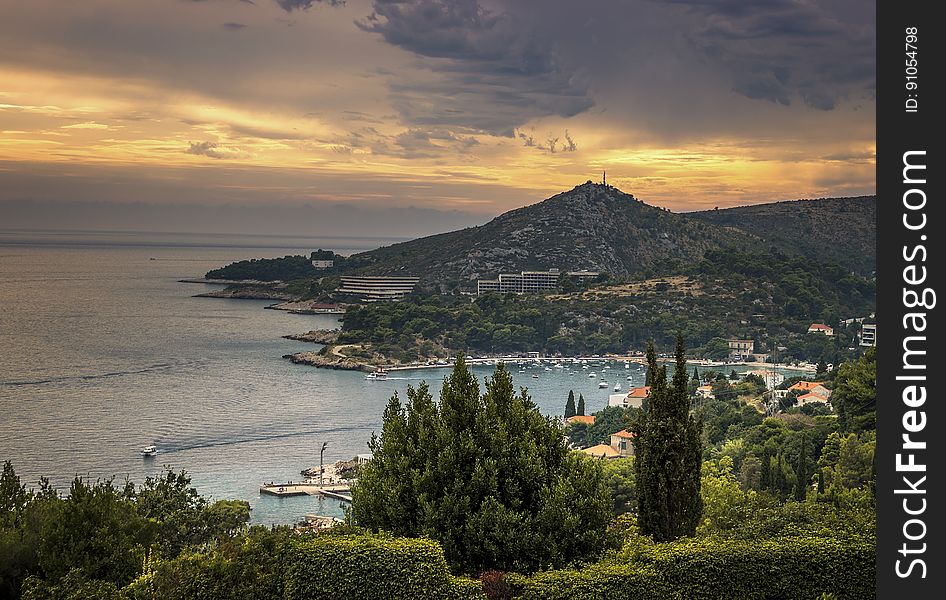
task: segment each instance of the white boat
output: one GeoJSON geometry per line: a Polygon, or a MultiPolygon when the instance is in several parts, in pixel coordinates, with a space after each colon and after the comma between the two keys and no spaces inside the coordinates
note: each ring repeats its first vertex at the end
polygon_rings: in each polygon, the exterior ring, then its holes
{"type": "Polygon", "coordinates": [[[602,388],[607,388],[608,386],[609,385],[607,381],[602,380],[602,381],[599,382],[598,387],[604,389],[602,388]]]}
{"type": "Polygon", "coordinates": [[[151,445],[144,447],[141,451],[142,456],[147,457],[154,457],[157,453],[157,449],[155,445],[151,445]]]}
{"type": "Polygon", "coordinates": [[[587,376],[590,378],[595,378],[596,376],[597,375],[593,372],[592,372],[587,376]]]}
{"type": "Polygon", "coordinates": [[[630,381],[632,380],[632,378],[629,374],[629,376],[627,376],[627,380],[630,381]]]}
{"type": "Polygon", "coordinates": [[[387,380],[387,373],[383,369],[379,369],[376,371],[372,372],[365,376],[366,380],[387,380]]]}
{"type": "Polygon", "coordinates": [[[614,392],[619,392],[621,391],[621,387],[619,383],[616,383],[613,389],[614,392]]]}
{"type": "Polygon", "coordinates": [[[534,374],[533,373],[532,378],[538,379],[539,377],[539,375],[538,374],[534,374]]]}

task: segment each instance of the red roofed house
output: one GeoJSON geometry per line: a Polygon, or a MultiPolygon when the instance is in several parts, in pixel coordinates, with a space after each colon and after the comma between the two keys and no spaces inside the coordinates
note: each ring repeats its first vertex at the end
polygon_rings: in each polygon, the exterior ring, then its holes
{"type": "Polygon", "coordinates": [[[828,404],[828,397],[823,396],[816,393],[812,392],[797,397],[797,404],[799,407],[809,403],[816,403],[818,402],[828,404]]]}
{"type": "Polygon", "coordinates": [[[788,388],[789,391],[795,391],[807,393],[813,393],[828,399],[832,392],[826,388],[821,382],[799,381],[788,388]]]}
{"type": "Polygon", "coordinates": [[[808,327],[808,333],[818,333],[823,334],[827,336],[833,336],[833,328],[825,324],[821,324],[813,323],[808,327]]]}
{"type": "Polygon", "coordinates": [[[649,394],[650,386],[643,386],[645,387],[633,388],[626,395],[618,394],[614,394],[609,397],[609,406],[616,406],[641,408],[644,400],[649,394]]]}
{"type": "Polygon", "coordinates": [[[636,434],[623,430],[610,435],[610,447],[617,451],[618,455],[622,457],[634,456],[634,449],[632,441],[636,434]]]}
{"type": "Polygon", "coordinates": [[[595,420],[595,415],[575,415],[565,419],[565,425],[571,425],[577,423],[582,423],[589,426],[594,424],[595,420]]]}

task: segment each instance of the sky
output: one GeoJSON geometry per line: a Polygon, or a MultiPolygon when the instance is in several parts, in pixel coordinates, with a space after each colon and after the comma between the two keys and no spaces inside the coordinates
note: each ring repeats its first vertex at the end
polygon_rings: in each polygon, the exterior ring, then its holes
{"type": "Polygon", "coordinates": [[[0,227],[29,227],[413,236],[482,223],[504,211],[536,202],[606,173],[608,182],[648,203],[680,212],[791,199],[863,195],[875,192],[875,5],[861,0],[345,0],[0,0],[0,227]]]}

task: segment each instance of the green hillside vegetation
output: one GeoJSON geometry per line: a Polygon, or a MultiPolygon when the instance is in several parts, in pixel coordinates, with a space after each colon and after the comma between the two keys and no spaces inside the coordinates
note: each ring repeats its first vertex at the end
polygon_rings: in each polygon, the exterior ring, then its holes
{"type": "Polygon", "coordinates": [[[796,254],[820,261],[831,261],[861,274],[870,275],[876,268],[876,196],[789,201],[698,212],[686,213],[687,217],[720,226],[733,228],[758,237],[784,252],[796,254]]]}
{"type": "Polygon", "coordinates": [[[839,326],[840,318],[870,314],[874,306],[874,282],[848,273],[840,267],[781,254],[769,254],[764,259],[735,251],[707,251],[705,258],[680,270],[685,274],[673,277],[642,277],[581,292],[548,296],[484,295],[473,300],[454,296],[417,296],[400,303],[380,303],[349,307],[344,318],[340,343],[371,344],[380,354],[405,361],[432,356],[437,348],[446,348],[449,352],[500,353],[539,351],[562,355],[624,353],[629,349],[641,350],[651,338],[665,351],[672,349],[676,333],[681,333],[696,355],[717,359],[729,354],[724,339],[731,336],[756,340],[757,353],[781,345],[780,360],[822,360],[835,364],[852,353],[848,349],[858,329],[839,326]],[[812,321],[836,325],[835,337],[806,334],[812,321]]]}
{"type": "Polygon", "coordinates": [[[500,368],[483,394],[460,365],[451,377],[438,411],[420,387],[410,398],[411,411],[393,399],[386,412],[381,439],[374,442],[380,462],[355,491],[354,521],[326,532],[294,533],[289,527],[246,527],[249,505],[239,501],[207,502],[192,488],[186,474],[169,472],[140,486],[77,480],[62,497],[45,482],[28,491],[7,462],[0,477],[0,596],[31,599],[278,598],[521,598],[540,599],[777,598],[809,600],[826,594],[856,600],[873,596],[875,555],[873,388],[867,384],[876,366],[872,354],[841,366],[833,376],[834,390],[847,389],[848,419],[792,413],[766,419],[736,399],[707,400],[693,409],[705,425],[699,489],[702,510],[694,533],[661,543],[641,532],[638,500],[647,495],[648,478],[639,478],[634,458],[595,461],[564,451],[561,425],[538,414],[525,395],[515,393],[500,368]],[[432,451],[413,442],[440,439],[432,451]]]}

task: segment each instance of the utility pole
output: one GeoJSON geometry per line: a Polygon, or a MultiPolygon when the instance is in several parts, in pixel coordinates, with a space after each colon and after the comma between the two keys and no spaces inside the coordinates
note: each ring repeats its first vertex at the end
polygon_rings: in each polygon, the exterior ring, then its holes
{"type": "Polygon", "coordinates": [[[321,488],[323,484],[323,476],[324,472],[323,461],[324,452],[327,446],[327,442],[323,442],[320,453],[320,477],[319,484],[321,488]]]}

